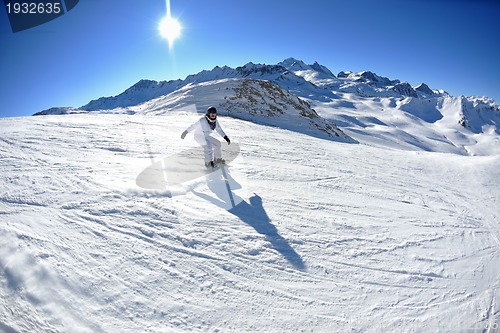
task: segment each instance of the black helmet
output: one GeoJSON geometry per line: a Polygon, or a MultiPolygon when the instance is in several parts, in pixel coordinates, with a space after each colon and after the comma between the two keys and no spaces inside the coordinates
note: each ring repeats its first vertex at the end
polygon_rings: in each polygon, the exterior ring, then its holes
{"type": "Polygon", "coordinates": [[[208,115],[209,114],[217,114],[217,111],[215,107],[214,106],[210,106],[207,110],[206,114],[208,115]]]}

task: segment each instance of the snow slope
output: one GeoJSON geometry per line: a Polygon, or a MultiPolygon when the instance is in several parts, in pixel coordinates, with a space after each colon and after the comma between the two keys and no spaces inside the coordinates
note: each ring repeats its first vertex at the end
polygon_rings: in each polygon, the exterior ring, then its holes
{"type": "MultiPolygon", "coordinates": [[[[355,142],[355,140],[348,136],[331,121],[320,117],[308,103],[269,81],[245,78],[234,78],[208,81],[199,83],[189,84],[175,91],[165,95],[134,106],[91,111],[96,114],[134,114],[163,115],[171,113],[198,113],[202,116],[210,105],[217,107],[219,114],[247,120],[260,124],[291,130],[325,139],[347,142],[355,142]]],[[[86,112],[80,109],[69,109],[70,114],[86,112]]],[[[57,108],[52,111],[57,114],[65,114],[56,111],[57,108]]]]}
{"type": "Polygon", "coordinates": [[[500,111],[485,112],[483,116],[479,111],[472,111],[470,118],[474,117],[474,120],[466,120],[461,108],[461,103],[466,99],[449,96],[431,100],[425,100],[406,98],[398,101],[388,98],[361,98],[348,94],[344,94],[341,100],[330,102],[308,101],[321,117],[332,121],[348,135],[361,143],[391,148],[418,151],[439,152],[466,155],[500,155],[500,137],[498,124],[500,123],[500,111]],[[468,124],[465,128],[462,123],[472,124],[481,130],[475,131],[468,124]]]}
{"type": "Polygon", "coordinates": [[[367,145],[345,143],[284,128],[265,126],[236,118],[220,116],[225,130],[242,151],[227,168],[228,186],[218,171],[172,188],[149,190],[137,186],[137,177],[149,166],[196,145],[189,136],[183,142],[178,135],[200,116],[186,110],[166,112],[161,115],[88,114],[0,119],[0,332],[287,332],[494,332],[499,325],[500,275],[500,156],[463,156],[458,154],[392,149],[370,140],[367,145]]]}

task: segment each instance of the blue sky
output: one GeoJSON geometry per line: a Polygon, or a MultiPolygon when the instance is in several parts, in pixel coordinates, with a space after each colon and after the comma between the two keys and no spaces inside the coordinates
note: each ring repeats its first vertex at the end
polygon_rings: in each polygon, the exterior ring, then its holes
{"type": "Polygon", "coordinates": [[[117,95],[141,79],[168,80],[182,78],[217,65],[240,66],[248,62],[274,64],[291,56],[309,63],[317,61],[334,72],[370,70],[380,75],[417,85],[424,81],[433,89],[443,89],[456,96],[463,95],[490,96],[500,103],[500,7],[499,1],[473,0],[323,0],[251,0],[171,0],[171,16],[178,17],[183,27],[182,35],[169,51],[167,41],[160,37],[157,28],[166,11],[166,0],[80,0],[77,6],[59,18],[34,28],[12,34],[4,7],[0,8],[0,117],[29,115],[54,106],[81,106],[98,97],[117,95]]]}

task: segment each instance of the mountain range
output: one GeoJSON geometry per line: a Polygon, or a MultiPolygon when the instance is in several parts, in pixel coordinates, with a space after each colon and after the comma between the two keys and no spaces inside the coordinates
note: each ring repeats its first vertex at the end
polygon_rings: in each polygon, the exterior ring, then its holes
{"type": "Polygon", "coordinates": [[[500,108],[493,99],[485,97],[455,97],[443,90],[430,88],[425,82],[415,86],[406,82],[381,76],[369,71],[358,72],[342,71],[336,75],[327,68],[316,62],[310,65],[292,57],[273,65],[248,63],[236,68],[225,66],[202,71],[180,80],[163,81],[141,80],[117,96],[98,98],[78,108],[68,107],[55,107],[35,114],[38,115],[78,113],[162,114],[184,108],[201,113],[210,105],[217,106],[221,114],[301,132],[322,138],[387,146],[401,149],[446,152],[465,155],[483,155],[500,154],[500,108]]]}

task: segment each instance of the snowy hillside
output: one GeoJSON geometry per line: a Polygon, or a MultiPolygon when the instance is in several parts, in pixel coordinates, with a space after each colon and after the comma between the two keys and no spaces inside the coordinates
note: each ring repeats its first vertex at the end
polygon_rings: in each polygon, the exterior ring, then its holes
{"type": "MultiPolygon", "coordinates": [[[[251,121],[260,124],[278,127],[308,134],[316,137],[345,142],[356,142],[346,135],[331,121],[320,117],[311,107],[308,103],[284,90],[270,81],[247,79],[225,79],[189,84],[173,92],[134,106],[116,108],[108,110],[97,110],[92,113],[165,115],[170,113],[193,114],[203,112],[211,105],[216,106],[220,114],[251,121]]],[[[86,111],[79,109],[68,109],[68,113],[87,113],[86,111]]],[[[51,114],[65,114],[58,108],[49,110],[51,114]]]]}
{"type": "MultiPolygon", "coordinates": [[[[0,119],[0,331],[9,333],[36,332],[494,332],[499,325],[500,275],[500,156],[472,156],[377,147],[376,137],[359,135],[367,144],[346,143],[287,129],[221,115],[223,128],[241,149],[239,155],[225,168],[227,183],[219,170],[172,187],[148,191],[136,180],[146,169],[196,145],[192,138],[180,139],[179,134],[200,116],[189,110],[191,92],[224,84],[220,81],[204,85],[200,83],[140,105],[121,109],[125,114],[84,114],[0,119]],[[160,111],[175,100],[189,102],[182,111],[160,111]]],[[[386,120],[348,118],[348,110],[370,110],[371,102],[378,107],[391,101],[350,99],[345,92],[344,118],[355,134],[355,127],[386,120]]],[[[240,113],[237,107],[246,97],[222,101],[228,104],[227,113],[240,113]]],[[[381,114],[396,112],[397,106],[388,106],[381,114]]],[[[262,81],[244,81],[256,89],[262,81]]],[[[334,118],[326,107],[316,111],[334,118]]],[[[286,94],[269,105],[293,97],[286,94]]],[[[266,121],[267,114],[254,115],[266,121]]],[[[232,81],[238,88],[241,80],[232,81]]]]}
{"type": "Polygon", "coordinates": [[[424,83],[414,87],[408,83],[387,78],[368,71],[358,73],[343,71],[335,75],[327,68],[317,63],[308,65],[299,60],[290,58],[274,65],[267,65],[250,63],[234,69],[226,66],[190,75],[183,80],[161,81],[142,80],[117,96],[99,98],[79,108],[53,108],[37,114],[57,114],[90,112],[105,113],[151,113],[162,114],[189,105],[199,112],[204,112],[206,106],[212,104],[227,109],[227,113],[241,118],[259,122],[265,118],[265,123],[288,129],[292,126],[300,128],[304,122],[289,122],[289,113],[295,113],[306,104],[310,120],[304,130],[310,134],[315,132],[320,136],[326,133],[348,139],[345,134],[362,143],[407,150],[444,152],[465,155],[500,155],[500,108],[495,101],[486,97],[454,97],[442,90],[433,89],[424,83]],[[211,85],[220,87],[215,96],[206,96],[206,89],[196,89],[211,85]],[[279,115],[277,122],[269,117],[255,117],[255,112],[279,115]],[[268,105],[266,103],[286,94],[285,98],[268,105]],[[146,105],[156,105],[152,111],[146,105]],[[235,82],[246,87],[235,87],[235,82]],[[310,126],[320,129],[311,131],[310,126]],[[277,106],[282,113],[272,108],[277,106]]]}

